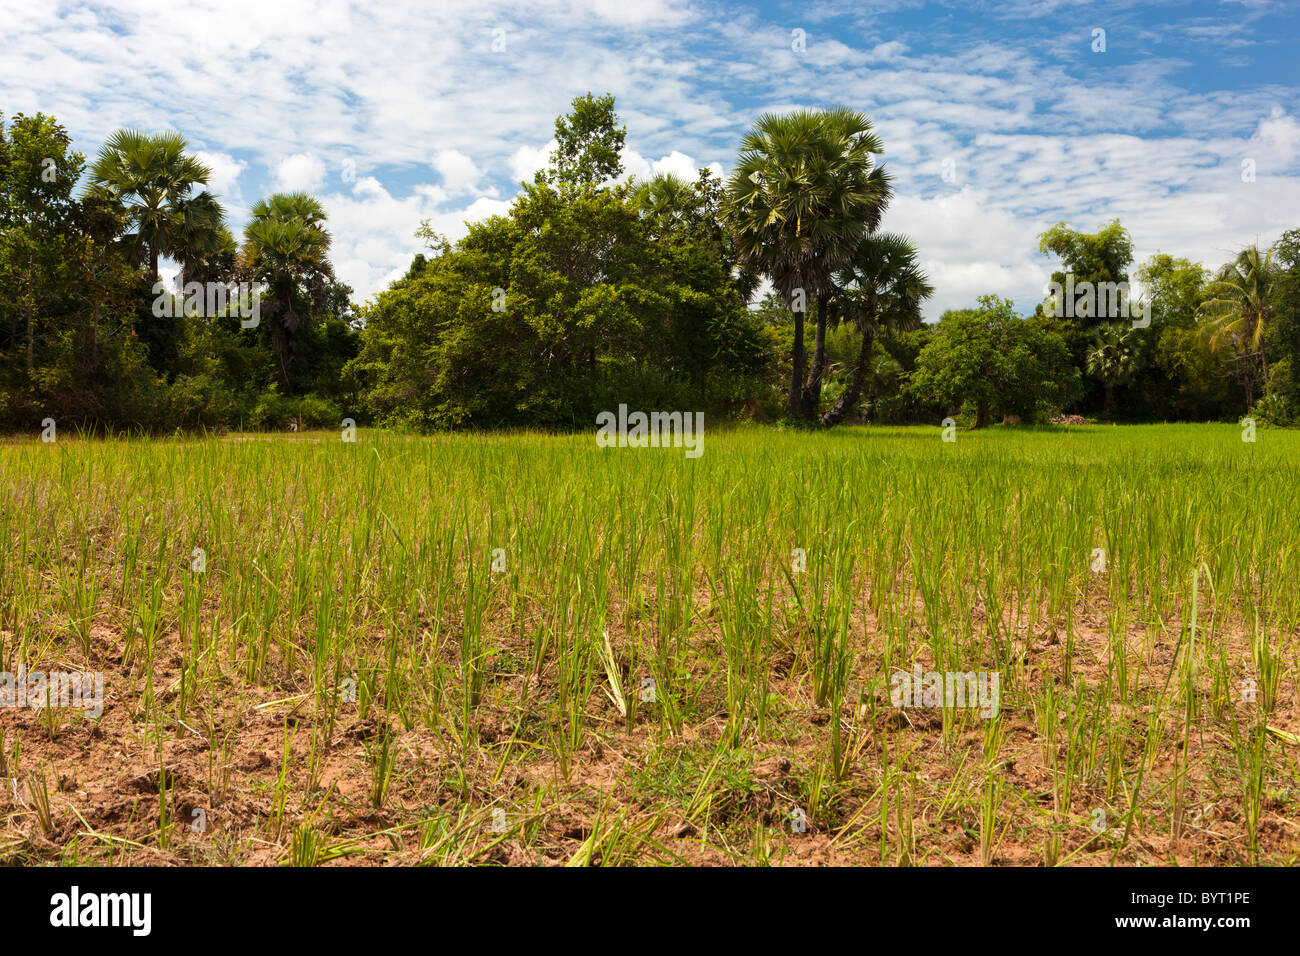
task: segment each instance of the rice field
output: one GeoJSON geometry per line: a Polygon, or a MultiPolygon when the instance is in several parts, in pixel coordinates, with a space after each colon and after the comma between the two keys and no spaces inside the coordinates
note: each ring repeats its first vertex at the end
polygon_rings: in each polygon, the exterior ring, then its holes
{"type": "Polygon", "coordinates": [[[455,865],[812,864],[924,865],[1295,864],[1300,844],[1300,595],[1300,434],[1262,429],[1251,443],[1232,425],[963,430],[949,443],[937,428],[854,428],[819,434],[754,427],[709,431],[700,458],[676,449],[599,448],[590,433],[414,436],[368,431],[200,438],[7,440],[0,447],[0,695],[0,861],[29,864],[455,865]],[[35,673],[103,675],[99,707],[31,692],[35,673]]]}

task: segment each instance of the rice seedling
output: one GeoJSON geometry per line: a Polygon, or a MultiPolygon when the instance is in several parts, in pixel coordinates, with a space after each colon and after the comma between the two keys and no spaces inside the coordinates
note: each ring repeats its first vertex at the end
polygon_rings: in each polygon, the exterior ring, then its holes
{"type": "MultiPolygon", "coordinates": [[[[347,854],[413,863],[862,862],[881,864],[1114,861],[1120,863],[1285,862],[1300,808],[1280,795],[1300,789],[1293,740],[1300,716],[1295,486],[1300,436],[1270,430],[1245,454],[1236,429],[1212,425],[963,432],[954,448],[930,429],[889,427],[805,435],[750,427],[715,433],[700,459],[595,447],[588,436],[521,434],[439,436],[300,434],[290,438],[123,438],[0,443],[0,661],[13,678],[15,706],[0,708],[0,777],[12,783],[29,762],[82,783],[50,797],[82,823],[57,833],[80,863],[114,865],[152,853],[317,866],[347,854]],[[103,716],[19,701],[17,674],[73,666],[104,675],[103,716]],[[997,674],[997,700],[951,700],[952,678],[997,674]],[[222,821],[220,842],[174,815],[196,805],[222,821]],[[900,702],[898,676],[921,674],[917,695],[900,702]],[[158,791],[121,791],[152,767],[158,791]],[[490,809],[506,809],[512,824],[494,832],[490,809]],[[1248,509],[1234,488],[1251,485],[1248,509]]],[[[36,860],[43,851],[25,837],[21,812],[0,821],[0,857],[36,860]]]]}

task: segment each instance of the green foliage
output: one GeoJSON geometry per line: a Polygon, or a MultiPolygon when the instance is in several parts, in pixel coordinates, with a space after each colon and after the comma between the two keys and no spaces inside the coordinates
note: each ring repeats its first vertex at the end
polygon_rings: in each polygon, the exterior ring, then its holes
{"type": "Polygon", "coordinates": [[[1255,419],[1257,423],[1278,426],[1287,426],[1295,424],[1296,418],[1296,412],[1294,407],[1286,396],[1278,391],[1267,395],[1249,409],[1248,415],[1255,419]]]}
{"type": "Polygon", "coordinates": [[[1165,254],[1156,254],[1138,269],[1138,278],[1145,291],[1146,298],[1151,308],[1151,330],[1157,334],[1167,328],[1192,328],[1196,322],[1196,311],[1202,298],[1207,271],[1204,267],[1185,258],[1178,258],[1165,254]]]}
{"type": "Polygon", "coordinates": [[[219,231],[225,220],[215,196],[198,187],[206,185],[212,170],[187,152],[188,144],[176,131],[150,135],[124,128],[110,136],[90,170],[90,194],[114,202],[123,211],[127,227],[122,241],[132,264],[148,263],[148,275],[155,280],[159,277],[159,258],[165,254],[184,262],[202,259],[220,245],[219,231]]]}
{"type": "Polygon", "coordinates": [[[1269,374],[1267,348],[1273,311],[1273,279],[1277,271],[1270,252],[1262,252],[1254,245],[1241,251],[1234,261],[1224,266],[1205,288],[1205,294],[1197,313],[1203,322],[1203,331],[1212,349],[1228,355],[1237,378],[1244,385],[1246,406],[1253,405],[1257,387],[1262,382],[1267,382],[1269,374]]]}
{"type": "MultiPolygon", "coordinates": [[[[1093,234],[1082,233],[1061,221],[1039,236],[1039,253],[1059,257],[1063,268],[1052,273],[1051,281],[1063,289],[1086,284],[1098,296],[1103,288],[1113,288],[1128,282],[1128,269],[1132,261],[1132,240],[1127,230],[1115,218],[1093,234]]],[[[1080,314],[1087,302],[1066,303],[1063,296],[1058,296],[1037,307],[1034,313],[1064,340],[1076,369],[1086,369],[1088,351],[1093,347],[1096,327],[1114,321],[1127,321],[1129,317],[1106,311],[1098,306],[1092,315],[1080,314]]],[[[1085,411],[1096,412],[1102,403],[1102,388],[1095,378],[1084,379],[1084,390],[1080,397],[1085,411]]]]}
{"type": "Polygon", "coordinates": [[[837,277],[837,289],[828,302],[832,315],[854,322],[861,334],[861,345],[846,385],[822,420],[822,424],[831,425],[843,420],[855,407],[865,387],[871,399],[883,379],[894,378],[901,367],[886,355],[878,355],[875,350],[875,339],[880,330],[903,331],[918,329],[922,321],[921,306],[933,293],[933,287],[919,265],[916,249],[904,236],[886,234],[869,236],[861,240],[837,277]]]}
{"type": "Polygon", "coordinates": [[[1073,274],[1076,283],[1086,281],[1096,284],[1107,282],[1123,282],[1128,280],[1128,268],[1132,261],[1132,239],[1116,218],[1105,225],[1096,234],[1088,234],[1072,229],[1068,223],[1060,222],[1039,236],[1039,251],[1044,254],[1052,254],[1062,260],[1065,270],[1053,274],[1053,281],[1064,284],[1066,271],[1073,274]]]}
{"type": "Polygon", "coordinates": [[[1204,295],[1208,272],[1202,265],[1166,254],[1157,254],[1144,263],[1137,273],[1150,307],[1151,328],[1140,331],[1147,357],[1128,388],[1118,389],[1116,410],[1131,419],[1182,420],[1202,420],[1231,417],[1239,388],[1228,378],[1230,371],[1223,357],[1210,349],[1198,330],[1197,310],[1204,295]]]}
{"type": "Polygon", "coordinates": [[[884,148],[867,115],[842,107],[825,110],[763,115],[742,141],[738,166],[727,186],[724,209],[741,262],[753,272],[766,276],[794,313],[791,374],[787,411],[792,419],[816,415],[824,364],[824,337],[834,273],[848,261],[859,241],[878,228],[892,192],[890,175],[876,161],[884,148]],[[809,303],[817,304],[817,350],[806,382],[804,371],[803,314],[809,303]]]}
{"type": "Polygon", "coordinates": [[[1075,399],[1079,391],[1079,374],[1061,337],[1037,319],[1027,320],[1016,314],[1010,301],[993,296],[983,296],[978,309],[946,312],[920,355],[907,387],[916,398],[935,398],[953,411],[968,403],[976,409],[976,427],[988,426],[992,414],[1017,415],[1025,421],[1037,421],[1075,399]]]}
{"type": "Polygon", "coordinates": [[[334,282],[334,274],[328,255],[331,239],[325,228],[325,213],[320,201],[305,193],[276,194],[254,205],[251,219],[245,230],[244,258],[248,277],[267,284],[268,289],[260,308],[261,316],[266,322],[282,385],[290,388],[293,378],[300,334],[325,314],[334,282]]]}
{"type": "Polygon", "coordinates": [[[185,139],[174,133],[151,136],[123,129],[109,138],[90,171],[87,188],[78,196],[74,189],[86,165],[60,125],[40,114],[0,123],[0,392],[0,428],[32,429],[49,416],[63,429],[77,426],[156,430],[227,427],[255,421],[282,428],[289,404],[304,403],[318,422],[338,425],[339,397],[356,404],[360,385],[342,371],[358,351],[346,286],[332,282],[321,205],[309,196],[273,197],[255,207],[246,249],[238,250],[217,198],[201,188],[210,172],[186,152],[185,139]],[[181,282],[218,283],[264,279],[271,285],[256,329],[245,329],[229,314],[155,316],[153,305],[166,286],[155,279],[162,255],[182,263],[181,282]],[[286,382],[291,369],[295,387],[282,395],[285,407],[273,412],[264,397],[271,384],[286,382]]]}
{"type": "Polygon", "coordinates": [[[66,422],[103,420],[107,416],[148,414],[153,388],[140,345],[132,333],[130,306],[131,274],[117,251],[104,245],[115,236],[121,221],[97,196],[79,202],[73,191],[85,165],[81,154],[72,150],[68,134],[50,116],[17,114],[6,130],[0,117],[0,299],[0,390],[6,399],[0,406],[0,428],[35,427],[45,416],[66,422]]]}
{"type": "MultiPolygon", "coordinates": [[[[1143,329],[1112,315],[1059,316],[1050,302],[1024,320],[995,297],[922,326],[920,308],[933,291],[910,241],[878,231],[892,193],[881,142],[865,114],[844,108],[763,115],[743,139],[736,172],[724,186],[703,169],[694,181],[666,174],[617,186],[626,136],[611,97],[587,93],[558,119],[551,163],[503,215],[472,225],[454,246],[423,220],[416,234],[425,246],[404,277],[359,311],[334,274],[324,207],[307,193],[277,194],[255,203],[242,238],[231,235],[219,198],[204,188],[211,174],[178,134],[120,130],[108,138],[89,168],[61,125],[45,115],[0,117],[0,429],[32,429],[48,416],[67,426],[145,429],[336,426],[346,416],[417,428],[589,427],[597,412],[618,407],[706,409],[712,414],[818,421],[922,422],[968,408],[979,426],[1001,413],[1038,421],[1057,409],[1131,420],[1235,420],[1248,408],[1263,423],[1290,422],[1300,407],[1300,228],[1287,232],[1270,248],[1250,246],[1212,275],[1199,263],[1158,253],[1136,272],[1152,322],[1143,329]],[[244,328],[230,307],[213,315],[156,315],[163,257],[181,265],[180,283],[265,282],[256,328],[244,328]],[[804,345],[807,308],[816,315],[813,347],[804,345]],[[748,309],[763,276],[775,291],[748,309]]],[[[1056,282],[1126,283],[1133,255],[1130,235],[1115,219],[1090,235],[1059,222],[1039,237],[1039,251],[1060,258],[1056,282]]]]}
{"type": "Polygon", "coordinates": [[[1115,390],[1132,379],[1138,369],[1141,355],[1141,339],[1138,332],[1131,325],[1120,322],[1106,324],[1097,328],[1094,334],[1094,342],[1087,352],[1086,361],[1086,372],[1100,381],[1105,389],[1104,412],[1109,416],[1113,410],[1115,390]]]}
{"type": "Polygon", "coordinates": [[[448,252],[423,262],[364,311],[363,349],[352,369],[370,383],[369,402],[381,421],[424,428],[497,427],[532,424],[565,429],[593,422],[596,412],[624,403],[652,407],[734,407],[745,400],[765,362],[765,343],[728,268],[732,260],[716,215],[717,186],[706,174],[672,211],[646,209],[640,191],[623,187],[558,190],[546,183],[527,186],[508,214],[471,226],[468,236],[448,252]]]}
{"type": "Polygon", "coordinates": [[[1271,385],[1286,396],[1292,408],[1300,409],[1300,228],[1285,231],[1273,248],[1273,255],[1277,270],[1273,284],[1273,321],[1269,345],[1271,352],[1279,357],[1270,370],[1271,385]]]}
{"type": "MultiPolygon", "coordinates": [[[[556,148],[551,157],[554,182],[569,187],[596,186],[608,180],[617,178],[622,171],[620,155],[624,145],[626,128],[618,125],[613,94],[595,97],[590,92],[572,100],[570,113],[557,119],[555,123],[556,148]]],[[[546,182],[547,174],[539,174],[538,183],[546,182]]]]}

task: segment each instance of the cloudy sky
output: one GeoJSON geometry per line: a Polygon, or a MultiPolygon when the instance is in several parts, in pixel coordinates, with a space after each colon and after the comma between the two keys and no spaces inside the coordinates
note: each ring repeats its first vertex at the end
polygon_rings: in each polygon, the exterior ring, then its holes
{"type": "Polygon", "coordinates": [[[625,165],[632,174],[710,166],[729,172],[743,131],[764,111],[843,104],[868,112],[880,130],[898,191],[884,224],[913,237],[937,289],[929,317],[996,291],[1031,309],[1053,266],[1036,252],[1038,234],[1060,219],[1089,230],[1116,216],[1131,230],[1139,261],[1160,250],[1218,265],[1245,243],[1270,241],[1300,222],[1300,6],[1295,0],[1077,3],[1072,0],[819,0],[784,3],[704,3],[693,0],[447,0],[361,4],[288,0],[186,3],[169,0],[73,3],[0,0],[0,111],[54,114],[89,159],[114,128],[178,129],[209,164],[233,225],[242,228],[249,204],[277,189],[307,189],[321,196],[330,216],[336,269],[362,301],[403,272],[421,243],[413,236],[421,217],[456,239],[466,222],[502,211],[547,155],[555,118],[576,94],[612,92],[628,132],[625,165]]]}

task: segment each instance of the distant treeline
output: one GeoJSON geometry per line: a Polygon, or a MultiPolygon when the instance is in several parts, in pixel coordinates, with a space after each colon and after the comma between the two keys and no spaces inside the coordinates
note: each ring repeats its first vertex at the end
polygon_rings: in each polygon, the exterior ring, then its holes
{"type": "Polygon", "coordinates": [[[667,174],[619,184],[624,137],[610,98],[585,95],[556,123],[556,151],[507,212],[471,226],[454,245],[423,223],[417,234],[427,245],[403,277],[362,308],[333,273],[325,209],[304,193],[275,194],[254,204],[241,238],[230,233],[219,198],[206,189],[211,174],[179,135],[118,131],[89,166],[53,117],[0,114],[0,430],[33,430],[50,417],[66,430],[335,427],[344,419],[420,429],[520,427],[591,428],[599,412],[619,407],[692,410],[830,426],[840,421],[935,422],[949,414],[979,427],[1007,416],[1038,423],[1066,413],[1126,421],[1258,419],[1289,424],[1300,405],[1300,230],[1287,231],[1270,249],[1248,248],[1217,271],[1161,253],[1135,271],[1144,298],[1129,295],[1132,241],[1117,220],[1088,235],[1060,223],[1040,236],[1040,251],[1060,260],[1049,298],[1027,317],[994,295],[924,326],[920,309],[933,290],[908,239],[881,230],[892,191],[881,144],[866,115],[842,108],[762,116],[742,142],[736,172],[725,184],[702,170],[694,183],[667,174]],[[159,274],[163,258],[180,265],[173,282],[159,274]],[[773,291],[749,307],[765,278],[773,291]]]}

